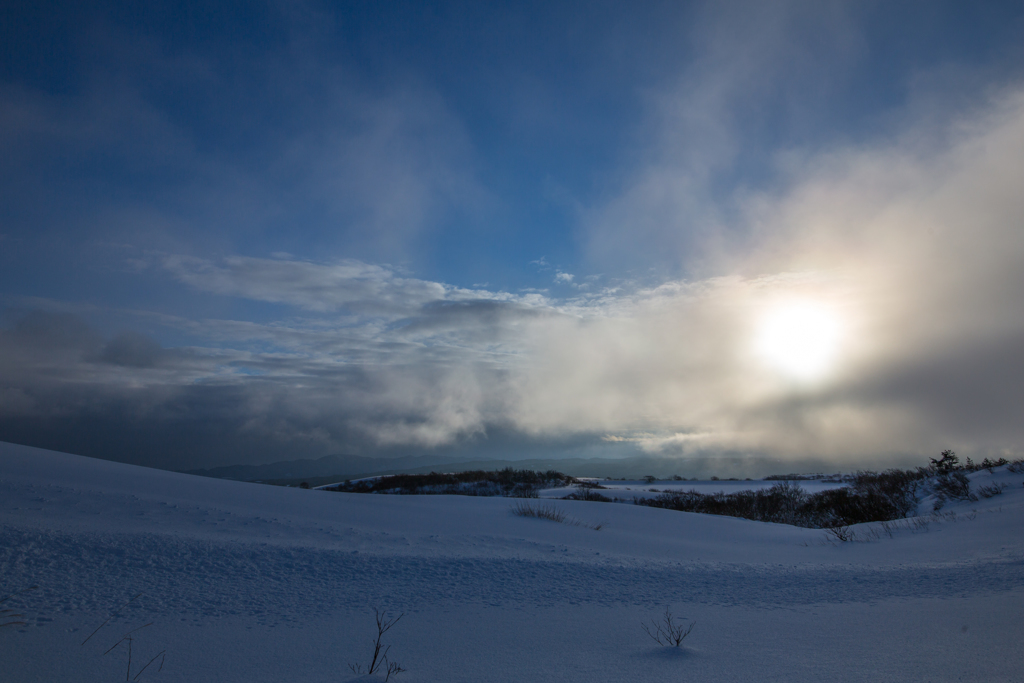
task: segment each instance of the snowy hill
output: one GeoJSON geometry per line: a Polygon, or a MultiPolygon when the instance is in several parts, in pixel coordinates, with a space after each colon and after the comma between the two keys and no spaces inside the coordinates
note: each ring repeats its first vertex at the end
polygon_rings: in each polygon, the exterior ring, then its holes
{"type": "Polygon", "coordinates": [[[153,656],[165,651],[137,680],[166,681],[343,681],[355,678],[346,663],[370,661],[374,607],[406,615],[384,638],[406,671],[392,681],[822,681],[1018,681],[1024,598],[1024,476],[999,469],[971,474],[980,484],[1007,483],[1001,496],[957,504],[887,534],[858,529],[869,542],[839,543],[814,530],[620,504],[544,500],[584,524],[578,526],[512,515],[509,498],[377,496],[263,486],[154,470],[0,443],[0,597],[37,585],[3,604],[27,624],[0,628],[0,653],[4,681],[116,681],[127,677],[127,642],[102,654],[133,629],[131,679],[153,656]],[[640,624],[658,618],[667,607],[696,626],[680,649],[659,646],[645,635],[640,624]]]}

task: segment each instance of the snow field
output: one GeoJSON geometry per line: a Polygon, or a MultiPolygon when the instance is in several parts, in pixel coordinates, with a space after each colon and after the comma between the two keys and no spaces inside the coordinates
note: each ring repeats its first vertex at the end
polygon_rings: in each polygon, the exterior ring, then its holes
{"type": "Polygon", "coordinates": [[[636,681],[662,678],[716,681],[1018,680],[1024,599],[1023,474],[980,471],[970,476],[979,483],[1005,482],[1004,494],[976,502],[949,504],[921,530],[905,528],[867,543],[829,543],[822,531],[616,504],[548,500],[584,522],[606,524],[600,531],[511,515],[509,499],[432,496],[415,497],[342,494],[211,480],[0,443],[0,594],[38,583],[40,589],[10,600],[31,622],[25,629],[0,629],[3,681],[111,681],[124,679],[124,652],[100,653],[130,629],[153,622],[136,636],[136,658],[167,649],[166,666],[139,679],[158,681],[342,681],[354,679],[345,663],[368,660],[375,606],[407,614],[387,636],[394,658],[408,670],[397,681],[636,681]],[[698,624],[681,650],[658,647],[642,633],[639,622],[657,618],[666,607],[698,624]],[[144,593],[84,646],[80,642],[126,600],[144,593]]]}

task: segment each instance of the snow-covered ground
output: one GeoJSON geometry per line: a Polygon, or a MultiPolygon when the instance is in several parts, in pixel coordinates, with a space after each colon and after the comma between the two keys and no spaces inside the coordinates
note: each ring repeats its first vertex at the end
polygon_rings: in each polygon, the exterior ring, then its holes
{"type": "Polygon", "coordinates": [[[942,515],[867,542],[829,543],[821,531],[621,504],[539,500],[601,530],[514,516],[510,499],[343,494],[207,479],[0,443],[0,597],[34,584],[40,587],[1,604],[25,615],[25,627],[0,627],[0,681],[124,681],[126,644],[104,655],[125,633],[151,623],[133,634],[133,674],[157,652],[167,651],[162,672],[153,663],[139,681],[344,681],[354,679],[346,663],[369,661],[375,607],[406,615],[384,638],[406,671],[393,681],[1021,681],[1024,594],[1024,476],[1000,470],[971,474],[976,483],[1006,482],[1002,496],[943,507],[942,515]],[[697,624],[681,649],[662,647],[647,638],[640,623],[659,617],[666,607],[697,624]],[[119,607],[141,592],[139,597],[82,644],[119,607]]]}

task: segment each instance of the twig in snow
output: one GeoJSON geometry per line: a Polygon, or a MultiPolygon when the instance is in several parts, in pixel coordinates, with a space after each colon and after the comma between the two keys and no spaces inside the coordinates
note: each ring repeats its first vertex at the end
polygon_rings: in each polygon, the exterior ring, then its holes
{"type": "Polygon", "coordinates": [[[141,592],[120,607],[87,637],[82,643],[83,646],[111,620],[119,614],[122,609],[123,609],[140,597],[142,594],[141,592]]]}

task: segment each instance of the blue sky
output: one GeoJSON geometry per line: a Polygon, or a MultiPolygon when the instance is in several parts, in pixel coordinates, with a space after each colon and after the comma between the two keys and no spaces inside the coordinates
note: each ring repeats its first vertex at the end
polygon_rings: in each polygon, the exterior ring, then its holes
{"type": "Polygon", "coordinates": [[[6,6],[0,37],[0,351],[0,438],[169,467],[193,467],[339,453],[507,452],[509,442],[537,452],[715,457],[721,453],[889,462],[951,447],[978,454],[1020,452],[1021,303],[1020,161],[1024,10],[1018,3],[433,3],[23,3],[6,6]]]}

